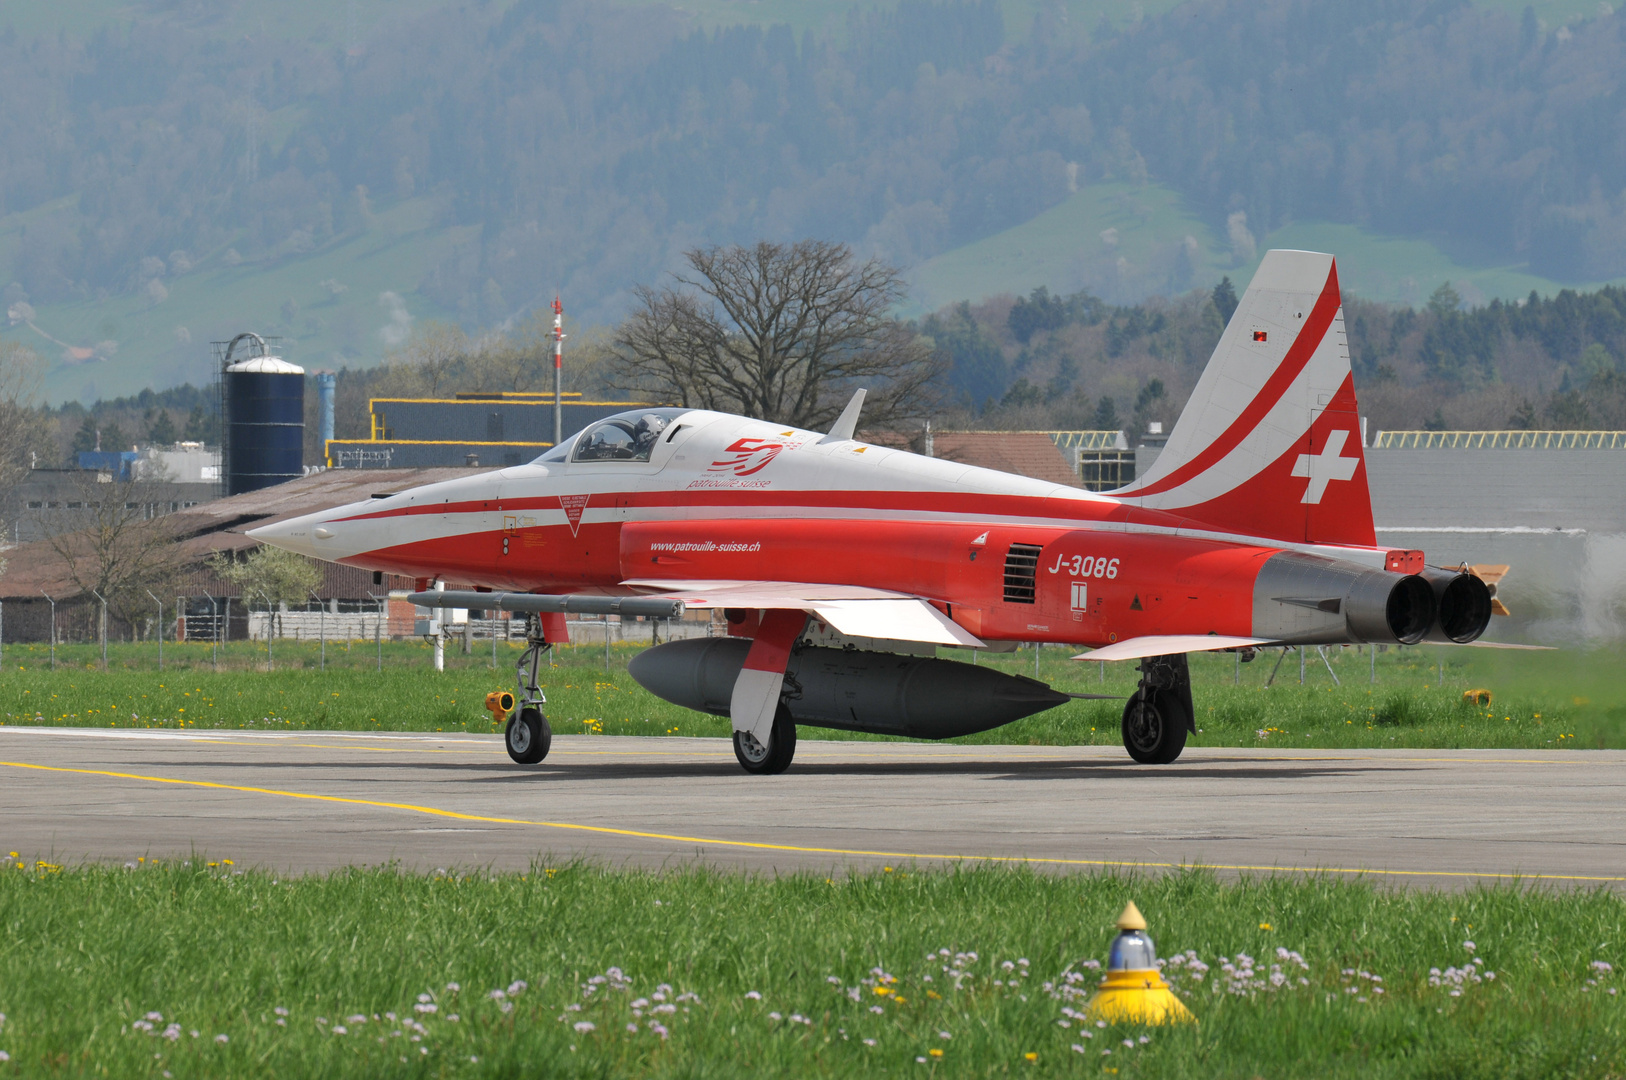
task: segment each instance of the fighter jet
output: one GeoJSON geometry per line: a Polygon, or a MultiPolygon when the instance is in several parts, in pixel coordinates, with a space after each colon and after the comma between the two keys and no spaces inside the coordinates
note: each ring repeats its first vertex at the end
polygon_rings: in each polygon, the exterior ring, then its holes
{"type": "Polygon", "coordinates": [[[628,671],[653,694],[687,707],[731,718],[737,760],[749,773],[778,774],[792,763],[798,724],[933,739],[984,731],[1070,700],[1044,683],[936,655],[1038,642],[1087,646],[1080,660],[1139,660],[1140,679],[1123,712],[1123,744],[1138,763],[1169,764],[1195,726],[1187,653],[1269,646],[1473,641],[1486,629],[1493,607],[1487,584],[1473,573],[1427,565],[1423,552],[1377,546],[1335,261],[1329,254],[1273,249],[1264,258],[1153,467],[1126,487],[1100,494],[907,452],[856,438],[864,392],[861,388],[828,433],[700,409],[646,408],[612,416],[563,441],[532,463],[392,494],[252,530],[254,539],[328,561],[415,577],[417,605],[527,613],[528,632],[516,708],[506,722],[507,751],[517,763],[542,761],[552,741],[536,670],[545,648],[567,640],[567,612],[676,617],[688,609],[722,609],[729,636],[669,641],[638,654],[628,671]]]}

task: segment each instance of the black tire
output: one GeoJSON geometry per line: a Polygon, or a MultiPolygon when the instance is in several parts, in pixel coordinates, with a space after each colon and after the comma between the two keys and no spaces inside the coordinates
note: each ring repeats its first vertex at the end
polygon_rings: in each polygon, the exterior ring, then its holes
{"type": "Polygon", "coordinates": [[[551,727],[542,711],[534,707],[528,707],[511,716],[507,724],[505,742],[507,752],[513,761],[520,764],[537,764],[545,759],[551,746],[551,727]]]}
{"type": "Polygon", "coordinates": [[[1125,707],[1122,724],[1123,742],[1131,757],[1138,763],[1160,765],[1173,763],[1183,751],[1188,731],[1188,720],[1181,705],[1170,693],[1160,693],[1147,700],[1142,690],[1137,690],[1130,698],[1125,707]]]}
{"type": "Polygon", "coordinates": [[[758,775],[774,775],[785,772],[792,762],[796,747],[796,727],[787,707],[781,702],[776,713],[767,747],[761,747],[750,733],[736,731],[732,738],[737,761],[746,772],[758,775]]]}

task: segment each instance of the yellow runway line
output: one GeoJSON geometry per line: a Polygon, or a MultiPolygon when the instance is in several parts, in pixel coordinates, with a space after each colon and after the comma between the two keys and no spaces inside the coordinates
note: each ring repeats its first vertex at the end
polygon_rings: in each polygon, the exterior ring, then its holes
{"type": "Polygon", "coordinates": [[[402,811],[461,821],[545,828],[668,842],[767,851],[893,859],[1144,869],[1203,869],[1251,872],[1360,875],[1399,877],[1488,878],[1515,877],[1519,879],[1607,883],[1626,882],[1626,876],[1600,876],[1549,874],[1518,874],[1448,871],[1373,870],[1354,868],[1278,866],[1235,864],[1185,863],[1043,857],[924,853],[815,847],[668,834],[585,824],[492,817],[418,805],[174,778],[17,762],[0,761],[0,766],[53,773],[95,776],[134,781],[402,811]]]}

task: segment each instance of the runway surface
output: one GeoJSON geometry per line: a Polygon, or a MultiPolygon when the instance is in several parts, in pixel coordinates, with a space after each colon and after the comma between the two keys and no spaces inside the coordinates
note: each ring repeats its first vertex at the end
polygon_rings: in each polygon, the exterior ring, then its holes
{"type": "Polygon", "coordinates": [[[793,770],[777,778],[744,775],[725,740],[560,736],[541,766],[512,765],[497,736],[458,735],[137,731],[0,727],[0,848],[59,863],[201,854],[290,873],[392,861],[417,870],[481,866],[515,869],[582,856],[614,865],[673,866],[695,862],[765,871],[820,870],[956,860],[1010,860],[1061,871],[1133,865],[1154,872],[1194,863],[1228,874],[1280,871],[1366,872],[1392,883],[1451,888],[1515,875],[1560,886],[1626,885],[1626,753],[1599,751],[1314,751],[1190,748],[1173,767],[1137,767],[1117,748],[928,745],[801,741],[793,770]]]}

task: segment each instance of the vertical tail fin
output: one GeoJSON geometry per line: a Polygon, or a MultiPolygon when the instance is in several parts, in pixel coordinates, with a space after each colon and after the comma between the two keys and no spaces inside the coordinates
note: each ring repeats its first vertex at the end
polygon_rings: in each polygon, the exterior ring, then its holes
{"type": "Polygon", "coordinates": [[[1345,335],[1335,260],[1328,254],[1274,249],[1267,252],[1152,470],[1114,495],[1146,507],[1178,513],[1219,529],[1288,541],[1372,546],[1375,540],[1358,413],[1345,335]]]}

